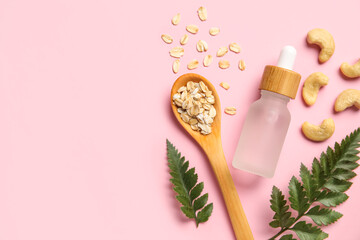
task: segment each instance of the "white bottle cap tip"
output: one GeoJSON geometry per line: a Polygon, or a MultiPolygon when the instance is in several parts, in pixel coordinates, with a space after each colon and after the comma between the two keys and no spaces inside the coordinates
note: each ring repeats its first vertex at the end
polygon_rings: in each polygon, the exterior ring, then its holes
{"type": "Polygon", "coordinates": [[[292,70],[295,61],[296,55],[296,49],[292,46],[285,46],[282,50],[279,57],[277,65],[279,67],[285,68],[287,69],[292,70]]]}

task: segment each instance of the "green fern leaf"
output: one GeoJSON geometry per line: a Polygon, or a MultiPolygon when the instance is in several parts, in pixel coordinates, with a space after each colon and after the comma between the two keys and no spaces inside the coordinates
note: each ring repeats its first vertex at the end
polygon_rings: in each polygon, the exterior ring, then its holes
{"type": "Polygon", "coordinates": [[[324,185],[324,187],[331,191],[336,192],[343,192],[349,189],[352,184],[351,182],[344,180],[339,180],[335,178],[330,178],[324,185]]]}
{"type": "Polygon", "coordinates": [[[207,205],[206,204],[208,200],[208,195],[207,193],[201,196],[204,186],[203,181],[197,184],[198,180],[198,176],[195,172],[195,168],[189,168],[189,161],[185,161],[185,157],[183,157],[169,140],[167,140],[167,151],[168,165],[170,169],[170,173],[171,177],[170,182],[174,185],[173,189],[177,194],[176,198],[182,206],[180,208],[183,213],[187,217],[191,219],[195,219],[196,227],[200,223],[206,222],[212,214],[213,204],[211,203],[207,205]]]}
{"type": "Polygon", "coordinates": [[[296,177],[293,176],[289,184],[289,195],[290,193],[289,201],[291,202],[291,206],[294,210],[298,211],[298,215],[301,215],[305,213],[305,212],[309,207],[308,199],[304,190],[304,188],[301,184],[296,177]]]}
{"type": "Polygon", "coordinates": [[[286,204],[285,196],[282,193],[276,186],[273,186],[271,198],[270,203],[271,201],[271,209],[276,213],[273,217],[274,220],[269,224],[271,227],[275,228],[279,227],[283,228],[285,227],[289,227],[293,224],[295,219],[291,217],[291,213],[287,210],[290,208],[286,204]]]}
{"type": "Polygon", "coordinates": [[[327,190],[323,190],[320,194],[316,201],[317,201],[326,206],[327,207],[334,207],[342,203],[348,199],[348,197],[345,193],[339,192],[328,192],[327,190]]]}
{"type": "Polygon", "coordinates": [[[206,204],[208,200],[208,195],[207,193],[203,195],[194,201],[193,207],[195,211],[196,211],[204,207],[206,204]]]}
{"type": "Polygon", "coordinates": [[[325,152],[321,153],[320,161],[320,165],[325,176],[329,176],[331,171],[330,163],[329,159],[325,153],[323,153],[325,152]]]}
{"type": "Polygon", "coordinates": [[[194,199],[198,198],[203,190],[204,186],[204,184],[205,183],[201,182],[199,183],[191,190],[190,195],[190,201],[193,202],[194,200],[194,199]]]}
{"type": "Polygon", "coordinates": [[[185,206],[182,206],[181,208],[182,212],[186,215],[185,216],[191,219],[195,218],[196,216],[194,212],[193,208],[185,206]]]}
{"type": "Polygon", "coordinates": [[[344,215],[331,209],[325,208],[320,208],[320,206],[316,206],[312,208],[305,214],[305,215],[310,217],[317,225],[322,226],[320,225],[325,225],[325,226],[335,222],[344,215]]]}
{"type": "Polygon", "coordinates": [[[317,190],[317,186],[314,179],[311,177],[311,173],[310,172],[304,164],[301,164],[300,172],[300,176],[303,183],[303,187],[304,187],[307,198],[311,201],[312,201],[319,195],[319,191],[317,190]]]}
{"type": "Polygon", "coordinates": [[[213,203],[211,203],[207,205],[199,212],[198,212],[196,220],[197,227],[199,223],[202,223],[207,221],[211,215],[213,208],[213,203]]]}
{"type": "Polygon", "coordinates": [[[355,169],[360,165],[356,162],[345,160],[341,161],[340,161],[334,166],[338,169],[354,170],[355,169]]]}
{"type": "MultiPolygon", "coordinates": [[[[315,224],[320,226],[330,224],[336,222],[343,215],[329,208],[334,207],[346,201],[349,197],[344,192],[350,188],[353,182],[348,181],[357,176],[353,170],[358,167],[360,141],[360,127],[342,140],[340,144],[336,142],[333,149],[329,147],[321,155],[319,159],[313,158],[311,173],[305,165],[301,164],[300,171],[301,183],[294,175],[291,179],[289,185],[289,199],[290,205],[288,205],[283,195],[279,189],[274,186],[271,197],[271,208],[275,213],[273,220],[270,224],[271,227],[280,229],[278,233],[270,239],[274,240],[284,232],[288,230],[294,231],[301,240],[320,240],[329,236],[319,228],[303,221],[298,222],[303,216],[307,216],[311,218],[315,224]],[[298,212],[296,219],[291,218],[291,213],[288,211],[290,207],[298,212]],[[323,204],[325,208],[320,208],[320,206],[311,206],[317,202],[323,204]],[[290,221],[290,225],[285,223],[284,219],[290,221]]],[[[285,235],[280,239],[291,239],[292,235],[285,235]]]]}
{"type": "Polygon", "coordinates": [[[326,156],[328,160],[330,169],[333,169],[335,165],[336,158],[334,157],[335,153],[334,155],[334,150],[332,148],[328,147],[326,151],[326,156]]]}
{"type": "Polygon", "coordinates": [[[338,179],[339,180],[349,180],[355,177],[356,175],[356,173],[352,171],[347,169],[338,168],[332,173],[334,174],[334,178],[338,179]]]}
{"type": "Polygon", "coordinates": [[[316,186],[317,189],[325,183],[325,175],[321,167],[320,163],[318,159],[314,158],[312,165],[312,177],[315,182],[316,186]]]}
{"type": "Polygon", "coordinates": [[[299,221],[301,222],[296,223],[293,228],[290,229],[295,232],[300,239],[301,240],[322,240],[328,237],[328,234],[324,233],[321,229],[315,226],[312,226],[312,224],[308,224],[304,221],[299,221]]]}
{"type": "Polygon", "coordinates": [[[184,207],[186,207],[190,208],[191,206],[191,205],[188,198],[183,195],[177,195],[176,198],[184,207]]]}
{"type": "Polygon", "coordinates": [[[182,174],[183,178],[184,185],[187,191],[188,194],[193,187],[194,187],[197,182],[198,178],[198,176],[199,175],[195,174],[195,168],[192,168],[182,174]]]}

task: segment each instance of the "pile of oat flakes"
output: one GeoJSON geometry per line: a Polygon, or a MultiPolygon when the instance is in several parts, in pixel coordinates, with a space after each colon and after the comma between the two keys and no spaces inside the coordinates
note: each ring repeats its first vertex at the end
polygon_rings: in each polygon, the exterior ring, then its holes
{"type": "Polygon", "coordinates": [[[184,122],[189,124],[194,131],[200,131],[200,133],[206,135],[211,133],[211,125],[216,115],[216,110],[214,106],[215,98],[212,93],[205,84],[201,81],[198,83],[194,83],[193,81],[189,81],[186,86],[183,86],[178,89],[177,93],[173,95],[173,104],[177,106],[177,110],[181,118],[184,122]]]}

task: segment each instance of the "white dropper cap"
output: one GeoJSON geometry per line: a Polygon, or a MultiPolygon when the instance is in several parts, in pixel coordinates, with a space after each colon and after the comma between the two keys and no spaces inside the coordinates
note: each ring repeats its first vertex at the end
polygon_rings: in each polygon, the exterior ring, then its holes
{"type": "Polygon", "coordinates": [[[295,61],[296,55],[296,49],[292,46],[288,45],[288,46],[283,47],[278,60],[277,66],[280,67],[287,69],[292,70],[295,61]]]}
{"type": "Polygon", "coordinates": [[[290,46],[285,46],[282,50],[280,54],[277,66],[269,65],[265,67],[262,79],[260,84],[259,89],[273,92],[278,93],[291,98],[294,99],[296,96],[301,77],[301,75],[291,70],[294,64],[296,55],[296,51],[294,47],[290,46]]]}

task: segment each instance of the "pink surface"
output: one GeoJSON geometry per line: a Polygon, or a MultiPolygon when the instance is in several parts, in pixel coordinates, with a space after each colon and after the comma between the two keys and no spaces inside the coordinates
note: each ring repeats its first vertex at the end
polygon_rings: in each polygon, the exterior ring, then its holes
{"type": "MultiPolygon", "coordinates": [[[[257,87],[265,64],[275,64],[281,47],[288,44],[297,47],[298,53],[295,70],[303,75],[302,83],[311,72],[321,71],[330,77],[330,84],[321,90],[317,103],[312,107],[306,107],[300,96],[289,104],[292,120],[275,176],[271,179],[259,178],[229,167],[256,240],[267,239],[275,233],[268,225],[273,214],[268,206],[273,184],[285,191],[292,174],[297,176],[301,161],[309,166],[313,158],[360,125],[360,111],[350,109],[336,115],[332,109],[336,97],[343,89],[360,87],[360,79],[346,81],[339,72],[339,66],[344,60],[353,63],[360,57],[360,33],[358,29],[360,2],[356,0],[332,1],[319,0],[287,1],[168,1],[62,0],[0,1],[0,240],[163,239],[235,239],[214,175],[203,152],[178,125],[170,111],[169,95],[172,84],[177,77],[189,71],[185,69],[186,63],[195,57],[201,60],[205,54],[196,52],[195,43],[201,39],[208,41],[210,53],[214,55],[217,49],[234,41],[239,43],[243,49],[240,54],[228,53],[225,57],[233,65],[224,71],[217,67],[217,57],[209,68],[200,67],[192,72],[202,74],[216,86],[223,106],[236,106],[239,112],[234,116],[222,115],[222,134],[224,151],[230,166],[245,115],[250,103],[259,97],[257,87]],[[209,221],[197,228],[181,214],[169,181],[165,143],[166,138],[173,142],[195,167],[215,208],[209,221]],[[306,32],[315,27],[327,28],[335,37],[336,51],[330,61],[321,65],[317,62],[318,48],[306,46],[306,32]],[[306,120],[317,124],[331,116],[336,124],[336,131],[330,139],[322,143],[312,143],[302,136],[300,126],[306,120]],[[179,74],[174,75],[171,70],[172,59],[168,52],[185,32],[185,24],[199,24],[200,32],[189,37],[179,74]],[[202,5],[208,8],[208,21],[200,22],[195,11],[202,5]],[[164,44],[159,36],[164,33],[172,35],[176,41],[171,45],[164,44]],[[170,19],[179,11],[183,15],[179,26],[171,26],[170,19]],[[213,26],[219,26],[222,32],[216,37],[209,36],[208,29],[213,26]],[[247,68],[243,73],[236,66],[239,59],[245,59],[247,68]],[[218,86],[221,81],[227,81],[231,87],[227,92],[218,86]]],[[[329,239],[355,240],[360,239],[359,221],[360,181],[359,175],[348,192],[349,200],[336,209],[344,214],[339,222],[323,229],[330,235],[329,239]]]]}

